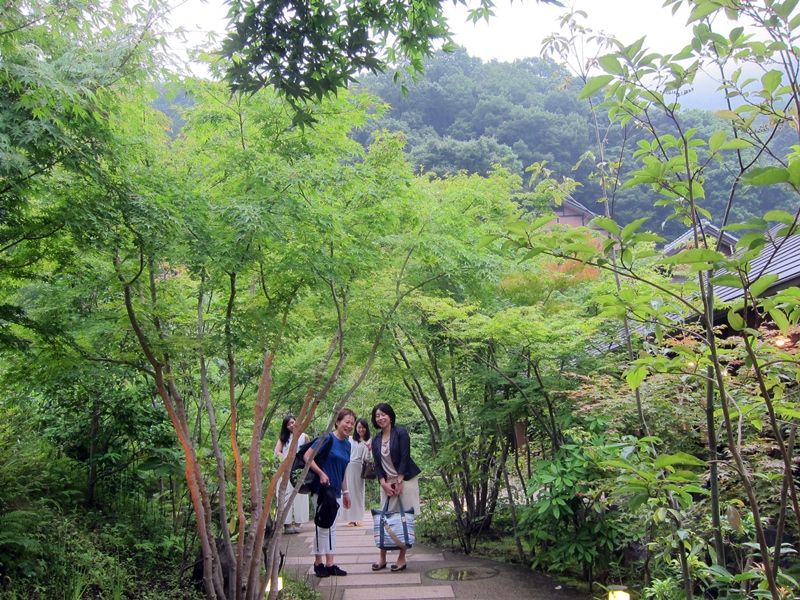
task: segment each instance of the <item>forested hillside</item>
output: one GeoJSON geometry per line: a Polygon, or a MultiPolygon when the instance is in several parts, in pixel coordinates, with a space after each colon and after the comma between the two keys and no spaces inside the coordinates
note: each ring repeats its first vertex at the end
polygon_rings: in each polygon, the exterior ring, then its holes
{"type": "MultiPolygon", "coordinates": [[[[605,142],[605,160],[622,162],[621,182],[634,170],[633,155],[642,139],[652,140],[643,128],[610,126],[607,116],[599,114],[597,132],[588,100],[577,100],[583,84],[549,58],[530,58],[509,63],[493,61],[484,63],[461,49],[451,54],[439,53],[426,66],[426,73],[416,83],[407,79],[402,86],[394,81],[391,73],[361,78],[362,85],[385,102],[389,108],[382,117],[357,133],[357,140],[366,145],[376,130],[402,131],[407,135],[407,157],[415,172],[443,176],[461,171],[486,175],[496,163],[522,175],[528,166],[545,161],[558,177],[574,177],[581,185],[572,196],[597,214],[605,214],[601,191],[594,178],[598,141],[605,142]]],[[[673,239],[685,231],[685,224],[669,219],[670,208],[653,206],[653,197],[645,187],[619,191],[610,203],[609,215],[623,223],[649,216],[648,226],[661,231],[666,239],[673,239]]],[[[706,198],[700,205],[709,211],[713,220],[720,224],[728,201],[728,193],[740,168],[732,156],[712,165],[705,175],[706,198]]],[[[752,188],[741,191],[744,200],[733,207],[730,220],[740,221],[776,208],[791,208],[791,194],[784,190],[752,188]]],[[[687,128],[697,128],[697,136],[706,137],[725,123],[708,111],[693,109],[682,112],[682,121],[687,128]]],[[[788,152],[793,133],[787,126],[779,130],[772,144],[783,153],[788,152]]],[[[649,116],[657,129],[678,133],[662,113],[649,116]]],[[[771,164],[768,155],[761,158],[762,164],[771,164]]]]}

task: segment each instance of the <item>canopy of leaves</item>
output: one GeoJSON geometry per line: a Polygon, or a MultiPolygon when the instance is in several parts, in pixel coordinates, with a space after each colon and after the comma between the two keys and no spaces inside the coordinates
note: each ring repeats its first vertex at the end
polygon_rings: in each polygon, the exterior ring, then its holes
{"type": "MultiPolygon", "coordinates": [[[[233,90],[253,92],[270,84],[292,101],[319,99],[346,87],[360,71],[381,72],[403,64],[413,74],[423,72],[423,59],[431,55],[439,43],[446,49],[452,49],[451,34],[445,19],[441,2],[437,0],[376,2],[359,0],[309,2],[305,0],[233,0],[229,14],[232,30],[223,43],[222,55],[231,60],[226,76],[233,90]]],[[[471,11],[473,20],[491,16],[492,0],[482,0],[479,6],[471,11]]],[[[536,0],[559,5],[558,0],[536,0]]]]}

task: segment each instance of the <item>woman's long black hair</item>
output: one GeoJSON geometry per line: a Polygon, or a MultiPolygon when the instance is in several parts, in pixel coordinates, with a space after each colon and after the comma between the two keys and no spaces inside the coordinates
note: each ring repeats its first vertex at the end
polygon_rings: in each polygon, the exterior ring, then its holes
{"type": "Polygon", "coordinates": [[[356,426],[354,429],[353,437],[354,441],[358,442],[362,442],[362,439],[358,432],[357,427],[359,423],[364,427],[366,432],[363,440],[365,443],[371,437],[369,425],[365,418],[359,418],[356,422],[356,426]]]}
{"type": "Polygon", "coordinates": [[[288,443],[289,439],[292,434],[289,430],[288,427],[289,422],[294,419],[293,415],[289,414],[283,420],[279,437],[282,447],[288,443]]]}

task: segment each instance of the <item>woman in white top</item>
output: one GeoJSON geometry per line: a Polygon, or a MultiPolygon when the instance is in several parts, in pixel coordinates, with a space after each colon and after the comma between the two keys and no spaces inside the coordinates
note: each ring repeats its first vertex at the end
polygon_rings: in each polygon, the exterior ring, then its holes
{"type": "Polygon", "coordinates": [[[350,490],[351,504],[350,509],[340,509],[338,521],[343,522],[348,522],[349,526],[360,526],[365,512],[365,480],[361,478],[362,463],[371,456],[371,445],[369,425],[365,418],[361,418],[356,421],[355,433],[350,438],[351,448],[350,461],[346,470],[347,489],[350,490]]]}
{"type": "MultiPolygon", "coordinates": [[[[300,524],[305,523],[309,521],[309,509],[308,496],[304,494],[297,494],[286,516],[284,524],[284,533],[289,534],[293,534],[300,533],[300,524]]],[[[284,459],[287,457],[292,443],[293,433],[296,422],[294,416],[288,415],[283,420],[280,434],[274,450],[275,454],[284,459]]],[[[309,437],[303,432],[298,442],[298,448],[309,441],[309,437]]],[[[288,498],[292,490],[291,486],[287,486],[286,494],[286,498],[288,498]]],[[[280,480],[277,489],[280,490],[281,486],[280,480]]]]}

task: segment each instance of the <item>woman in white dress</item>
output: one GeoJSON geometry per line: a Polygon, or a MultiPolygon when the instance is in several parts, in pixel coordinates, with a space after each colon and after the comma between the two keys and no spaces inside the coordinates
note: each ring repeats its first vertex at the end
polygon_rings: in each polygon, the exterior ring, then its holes
{"type": "MultiPolygon", "coordinates": [[[[293,534],[300,533],[300,524],[305,523],[309,521],[309,508],[308,495],[302,494],[297,494],[287,514],[284,524],[284,533],[289,534],[293,534]]],[[[294,427],[296,422],[294,416],[288,415],[283,420],[280,434],[274,450],[275,454],[284,459],[287,457],[292,443],[294,427]]],[[[298,448],[309,441],[309,437],[303,432],[298,442],[298,448]]],[[[286,495],[287,499],[291,492],[291,487],[287,487],[286,495]]],[[[278,487],[280,491],[281,482],[279,480],[278,487]]]]}
{"type": "Polygon", "coordinates": [[[356,421],[355,433],[350,438],[351,447],[350,462],[347,467],[346,472],[347,489],[350,490],[351,505],[349,509],[341,509],[338,518],[339,522],[347,522],[349,526],[360,526],[365,513],[365,480],[361,478],[361,470],[363,462],[371,456],[371,445],[369,425],[366,419],[361,418],[356,421]]]}

